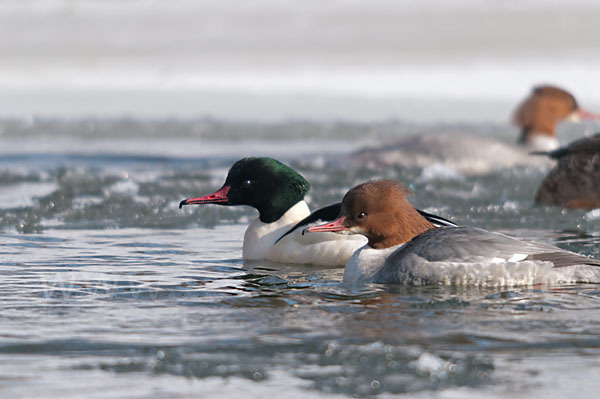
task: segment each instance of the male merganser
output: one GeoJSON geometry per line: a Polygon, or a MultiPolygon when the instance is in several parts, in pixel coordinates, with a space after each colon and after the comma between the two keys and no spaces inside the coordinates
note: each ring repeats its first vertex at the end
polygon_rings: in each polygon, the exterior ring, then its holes
{"type": "MultiPolygon", "coordinates": [[[[366,243],[366,238],[359,236],[350,237],[331,233],[304,235],[301,230],[293,228],[298,224],[306,224],[319,221],[330,221],[337,217],[341,204],[337,204],[318,210],[312,215],[304,198],[311,185],[298,173],[288,166],[272,158],[260,157],[239,159],[230,169],[223,186],[214,193],[206,196],[182,200],[179,206],[195,204],[214,204],[230,206],[237,205],[248,205],[258,210],[259,216],[249,224],[244,236],[243,249],[243,258],[249,260],[259,260],[264,259],[285,263],[291,263],[344,266],[354,251],[366,243]]],[[[434,222],[452,223],[438,216],[420,211],[428,218],[434,222]]]]}
{"type": "Polygon", "coordinates": [[[595,135],[577,140],[566,146],[550,152],[537,153],[547,155],[558,162],[543,180],[537,191],[535,198],[536,203],[546,205],[553,205],[571,208],[578,208],[587,209],[600,208],[600,132],[595,135]]]}
{"type": "Polygon", "coordinates": [[[403,138],[396,142],[375,148],[365,148],[352,154],[352,161],[364,164],[413,166],[424,167],[438,162],[462,172],[472,174],[487,173],[491,170],[519,165],[525,165],[551,167],[545,160],[529,156],[530,151],[549,151],[558,147],[558,142],[555,135],[556,125],[563,120],[599,119],[598,115],[582,110],[573,96],[565,90],[552,86],[546,85],[535,87],[530,96],[525,99],[514,112],[513,122],[522,129],[517,145],[478,135],[452,133],[417,135],[403,138]]]}
{"type": "Polygon", "coordinates": [[[339,218],[330,223],[307,228],[307,232],[333,232],[365,235],[369,243],[356,251],[348,262],[344,272],[344,281],[350,283],[365,282],[384,283],[498,286],[529,285],[541,283],[600,282],[600,261],[547,244],[524,241],[499,233],[472,227],[436,227],[418,213],[406,199],[407,189],[399,183],[388,180],[366,182],[351,189],[344,197],[339,218]]]}

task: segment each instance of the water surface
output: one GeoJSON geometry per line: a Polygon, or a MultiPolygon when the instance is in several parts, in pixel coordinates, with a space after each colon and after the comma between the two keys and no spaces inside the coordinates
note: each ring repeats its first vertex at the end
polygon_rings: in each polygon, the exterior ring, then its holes
{"type": "MultiPolygon", "coordinates": [[[[391,122],[369,124],[286,122],[275,124],[244,124],[202,120],[185,122],[87,121],[38,121],[31,124],[5,120],[0,171],[0,375],[0,392],[7,397],[195,397],[199,395],[315,397],[347,397],[402,394],[412,397],[517,397],[535,395],[559,398],[576,389],[580,397],[596,397],[600,346],[600,291],[596,285],[499,289],[383,286],[346,287],[341,283],[343,271],[338,268],[242,261],[241,254],[243,231],[256,211],[238,207],[201,206],[178,209],[179,200],[219,188],[231,163],[245,155],[271,155],[289,162],[313,184],[308,200],[315,207],[338,201],[349,186],[372,178],[394,178],[406,182],[416,194],[412,203],[462,224],[477,225],[547,242],[599,258],[599,213],[533,206],[532,196],[545,171],[521,167],[480,176],[466,176],[442,169],[347,167],[342,158],[356,147],[415,132],[477,132],[508,140],[514,132],[500,125],[442,125],[420,126],[391,122]]],[[[566,137],[579,131],[563,126],[566,137]]]]}

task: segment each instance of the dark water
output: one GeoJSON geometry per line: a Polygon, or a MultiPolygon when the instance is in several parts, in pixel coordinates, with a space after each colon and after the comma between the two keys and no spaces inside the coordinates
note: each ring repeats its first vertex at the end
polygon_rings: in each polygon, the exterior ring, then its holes
{"type": "Polygon", "coordinates": [[[398,123],[350,124],[293,122],[265,125],[200,120],[191,122],[81,121],[4,121],[0,142],[0,274],[0,397],[192,397],[218,395],[222,397],[347,397],[402,394],[412,397],[561,397],[576,391],[579,397],[596,397],[600,367],[600,288],[594,285],[501,289],[371,286],[352,289],[341,284],[342,269],[241,260],[242,233],[254,210],[213,206],[177,208],[179,200],[219,188],[231,163],[245,155],[268,155],[282,159],[300,171],[312,184],[309,200],[314,208],[337,200],[354,184],[374,178],[395,178],[410,184],[414,204],[463,224],[480,226],[548,242],[600,258],[600,213],[533,206],[532,195],[545,172],[535,168],[518,167],[481,176],[465,176],[407,168],[351,168],[340,159],[355,147],[414,132],[477,132],[506,139],[515,133],[501,126],[415,126],[398,123]]]}

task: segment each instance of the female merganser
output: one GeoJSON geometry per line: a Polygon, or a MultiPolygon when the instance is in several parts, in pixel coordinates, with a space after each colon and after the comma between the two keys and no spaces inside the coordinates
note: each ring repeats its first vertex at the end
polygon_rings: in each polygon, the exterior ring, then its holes
{"type": "Polygon", "coordinates": [[[339,218],[330,223],[307,228],[307,232],[333,232],[365,235],[369,243],[356,251],[348,262],[344,272],[344,281],[349,283],[364,282],[386,283],[497,286],[528,285],[543,283],[600,282],[600,261],[546,244],[524,241],[499,233],[472,227],[436,227],[418,213],[406,199],[407,189],[399,183],[388,180],[366,182],[351,189],[344,197],[339,218]]]}
{"type": "Polygon", "coordinates": [[[563,120],[578,121],[582,119],[597,119],[597,116],[580,108],[574,96],[565,90],[554,86],[545,85],[534,87],[529,97],[524,100],[515,111],[513,118],[514,124],[521,128],[521,134],[517,143],[524,145],[528,150],[549,151],[558,148],[559,144],[555,134],[556,125],[563,120]]]}
{"type": "Polygon", "coordinates": [[[598,115],[582,110],[573,95],[560,88],[548,85],[535,87],[530,95],[518,107],[513,116],[514,123],[521,128],[521,134],[517,145],[478,135],[453,133],[418,135],[403,138],[396,142],[379,147],[359,150],[352,155],[352,161],[362,164],[411,166],[424,167],[438,162],[462,172],[472,174],[488,173],[492,170],[517,165],[525,165],[551,167],[544,159],[529,156],[530,151],[548,151],[559,147],[555,134],[556,126],[562,120],[598,119],[598,115]]]}
{"type": "MultiPolygon", "coordinates": [[[[309,183],[296,171],[284,164],[272,158],[262,157],[258,158],[245,158],[238,161],[230,168],[224,185],[213,194],[181,201],[179,206],[195,204],[246,205],[253,207],[258,210],[259,216],[249,224],[244,236],[243,258],[250,260],[266,259],[277,262],[344,266],[354,251],[366,243],[366,238],[358,236],[352,237],[329,233],[314,235],[303,235],[301,229],[294,228],[298,223],[305,224],[318,221],[327,221],[335,219],[339,213],[340,204],[335,204],[315,212],[312,216],[304,198],[310,187],[309,183]]],[[[423,212],[424,215],[433,221],[446,219],[423,212]]]]}
{"type": "Polygon", "coordinates": [[[587,209],[600,208],[600,132],[595,135],[577,140],[566,146],[551,152],[537,153],[546,155],[557,161],[557,165],[549,172],[542,182],[535,196],[536,203],[546,205],[553,205],[571,208],[578,208],[587,209]]]}

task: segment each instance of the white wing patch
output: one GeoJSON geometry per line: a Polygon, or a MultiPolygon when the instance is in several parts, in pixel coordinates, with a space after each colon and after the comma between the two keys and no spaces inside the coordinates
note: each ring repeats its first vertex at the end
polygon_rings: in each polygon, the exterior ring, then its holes
{"type": "Polygon", "coordinates": [[[509,260],[508,258],[508,262],[518,262],[523,260],[527,258],[528,256],[527,254],[515,253],[509,260]]]}

